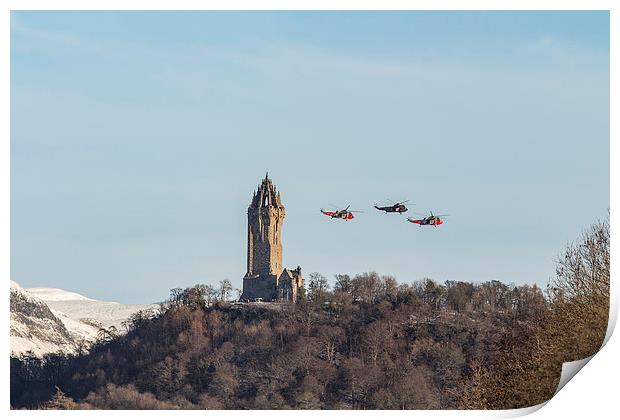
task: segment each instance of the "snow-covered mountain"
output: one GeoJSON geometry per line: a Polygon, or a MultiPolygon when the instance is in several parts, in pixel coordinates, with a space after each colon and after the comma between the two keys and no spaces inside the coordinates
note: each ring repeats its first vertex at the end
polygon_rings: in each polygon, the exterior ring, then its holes
{"type": "Polygon", "coordinates": [[[11,280],[10,301],[11,322],[10,327],[11,352],[18,354],[31,350],[38,355],[61,350],[72,351],[77,343],[77,337],[71,334],[65,325],[51,310],[46,303],[35,297],[22,288],[15,282],[11,280]]]}
{"type": "Polygon", "coordinates": [[[15,282],[11,280],[11,353],[16,354],[21,354],[31,350],[39,356],[47,353],[61,351],[69,353],[74,352],[79,345],[88,344],[96,340],[100,327],[116,327],[118,331],[122,331],[122,323],[129,318],[131,314],[144,309],[155,309],[157,305],[127,305],[114,302],[108,302],[91,299],[78,294],[59,289],[38,287],[25,289],[15,282]]]}

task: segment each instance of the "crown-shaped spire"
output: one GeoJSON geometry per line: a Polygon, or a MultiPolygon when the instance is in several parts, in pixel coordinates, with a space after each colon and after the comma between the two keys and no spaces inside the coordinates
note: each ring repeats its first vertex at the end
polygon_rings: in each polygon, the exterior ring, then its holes
{"type": "Polygon", "coordinates": [[[258,187],[256,192],[253,194],[253,198],[250,206],[251,208],[272,207],[283,207],[281,201],[280,196],[272,182],[268,176],[268,172],[266,172],[266,176],[258,187]]]}

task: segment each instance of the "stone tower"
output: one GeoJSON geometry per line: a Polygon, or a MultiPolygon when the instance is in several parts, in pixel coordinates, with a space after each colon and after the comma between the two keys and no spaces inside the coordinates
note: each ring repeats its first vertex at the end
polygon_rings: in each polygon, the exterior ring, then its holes
{"type": "Polygon", "coordinates": [[[243,292],[240,300],[255,300],[259,299],[265,301],[281,300],[296,301],[298,288],[303,287],[303,280],[299,266],[296,270],[282,270],[282,250],[281,235],[285,214],[285,209],[281,201],[280,194],[266,174],[254,195],[247,212],[248,218],[247,249],[247,270],[243,280],[243,292]]]}
{"type": "Polygon", "coordinates": [[[281,230],[285,215],[285,209],[280,200],[280,195],[276,190],[267,174],[255,193],[248,209],[248,232],[247,255],[247,267],[246,278],[255,275],[267,275],[274,274],[279,275],[282,271],[282,255],[281,230]]]}

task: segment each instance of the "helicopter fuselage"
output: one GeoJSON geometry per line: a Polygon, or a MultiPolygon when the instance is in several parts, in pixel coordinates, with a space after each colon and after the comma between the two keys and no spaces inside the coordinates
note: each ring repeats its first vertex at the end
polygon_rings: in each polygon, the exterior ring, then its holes
{"type": "Polygon", "coordinates": [[[409,210],[407,208],[405,205],[400,204],[400,205],[389,206],[381,207],[375,206],[375,208],[379,210],[384,211],[387,213],[403,213],[409,210]]]}

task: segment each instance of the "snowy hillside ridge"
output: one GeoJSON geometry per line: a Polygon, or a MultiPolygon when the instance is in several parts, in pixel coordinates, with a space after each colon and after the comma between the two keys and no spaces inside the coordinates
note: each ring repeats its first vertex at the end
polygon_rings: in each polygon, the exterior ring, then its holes
{"type": "Polygon", "coordinates": [[[24,317],[32,317],[40,319],[48,319],[53,322],[61,322],[52,312],[45,302],[29,293],[15,282],[11,280],[10,299],[10,311],[12,315],[15,314],[24,317]]]}
{"type": "Polygon", "coordinates": [[[68,330],[66,326],[52,311],[45,303],[22,288],[15,282],[11,280],[10,299],[10,317],[11,353],[18,354],[33,351],[36,355],[40,355],[51,352],[62,351],[72,352],[77,344],[76,337],[68,330]]]}
{"type": "Polygon", "coordinates": [[[42,302],[41,300],[35,297],[28,292],[23,288],[15,281],[11,280],[10,283],[10,293],[20,297],[19,301],[24,302],[28,302],[34,304],[41,304],[42,302]]]}
{"type": "Polygon", "coordinates": [[[99,301],[71,292],[60,289],[47,287],[23,288],[11,279],[11,352],[17,355],[32,351],[38,356],[48,353],[61,351],[67,353],[74,353],[77,348],[95,342],[101,327],[109,328],[113,326],[120,332],[124,331],[123,324],[132,314],[140,310],[156,309],[158,305],[127,305],[114,302],[99,301]]]}
{"type": "Polygon", "coordinates": [[[73,292],[69,292],[61,289],[44,287],[34,287],[25,289],[32,294],[36,296],[42,300],[47,302],[52,301],[65,301],[69,300],[90,301],[95,301],[89,298],[73,292]]]}
{"type": "Polygon", "coordinates": [[[76,321],[89,325],[93,325],[100,324],[107,328],[114,326],[120,331],[122,328],[122,323],[128,319],[134,313],[140,310],[151,309],[156,309],[159,305],[135,304],[123,304],[115,302],[102,301],[96,300],[82,296],[76,293],[68,292],[60,289],[44,288],[38,287],[36,288],[28,288],[25,290],[45,302],[53,311],[60,313],[76,321]]]}

